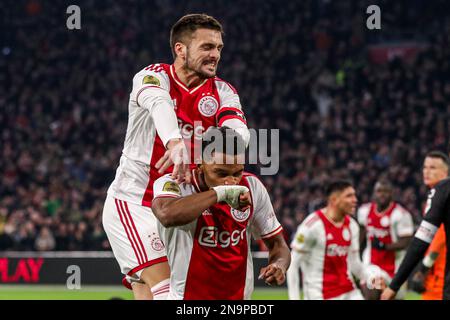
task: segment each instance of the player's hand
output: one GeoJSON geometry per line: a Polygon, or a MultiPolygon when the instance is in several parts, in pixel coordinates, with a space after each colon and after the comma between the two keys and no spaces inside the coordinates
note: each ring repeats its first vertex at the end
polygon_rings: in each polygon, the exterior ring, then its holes
{"type": "Polygon", "coordinates": [[[251,196],[249,192],[242,194],[239,197],[239,210],[241,211],[245,211],[250,207],[252,203],[251,200],[251,196]]]}
{"type": "Polygon", "coordinates": [[[425,292],[425,284],[424,286],[425,278],[425,274],[421,271],[417,271],[413,276],[411,282],[411,290],[421,294],[421,293],[425,292]]]}
{"type": "Polygon", "coordinates": [[[275,263],[271,264],[266,267],[261,268],[260,273],[258,279],[263,280],[264,280],[266,284],[271,285],[280,285],[284,283],[286,279],[285,271],[280,267],[276,264],[275,263]]]}
{"type": "Polygon", "coordinates": [[[374,237],[372,241],[372,247],[379,250],[386,250],[386,244],[380,241],[380,239],[376,237],[374,237]]]}
{"type": "Polygon", "coordinates": [[[173,163],[174,167],[171,176],[177,183],[183,183],[181,182],[191,183],[191,174],[189,164],[190,164],[190,160],[188,152],[183,140],[179,139],[171,139],[167,145],[167,149],[164,155],[158,161],[155,166],[159,174],[163,174],[173,163]]]}
{"type": "Polygon", "coordinates": [[[238,185],[221,185],[211,188],[216,192],[217,196],[217,202],[225,202],[235,209],[240,209],[241,207],[240,200],[240,196],[250,192],[247,187],[238,185]]]}
{"type": "Polygon", "coordinates": [[[386,288],[385,288],[381,295],[380,300],[393,300],[395,298],[396,294],[397,293],[390,288],[388,287],[386,288]]]}

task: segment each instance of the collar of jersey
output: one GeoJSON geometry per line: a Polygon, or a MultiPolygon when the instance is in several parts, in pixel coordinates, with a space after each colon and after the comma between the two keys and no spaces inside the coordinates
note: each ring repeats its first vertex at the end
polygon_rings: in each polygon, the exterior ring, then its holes
{"type": "Polygon", "coordinates": [[[208,79],[206,79],[200,84],[194,88],[190,90],[184,85],[178,77],[174,69],[174,65],[172,64],[170,67],[170,72],[172,77],[177,84],[186,91],[191,94],[198,90],[198,89],[206,83],[208,79]]]}

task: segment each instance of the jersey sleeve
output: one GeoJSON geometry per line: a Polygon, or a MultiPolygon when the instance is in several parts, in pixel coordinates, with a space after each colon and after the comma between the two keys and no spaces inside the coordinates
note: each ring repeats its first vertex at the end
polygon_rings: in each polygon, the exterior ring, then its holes
{"type": "Polygon", "coordinates": [[[300,224],[291,243],[291,248],[296,251],[305,254],[310,253],[313,248],[317,242],[318,235],[317,228],[318,218],[315,214],[311,214],[300,224]]]}
{"type": "Polygon", "coordinates": [[[395,234],[399,237],[405,237],[412,236],[414,233],[414,225],[412,217],[410,213],[403,208],[401,207],[400,207],[395,209],[395,212],[393,216],[393,226],[395,234]]]}
{"type": "Polygon", "coordinates": [[[253,202],[253,213],[251,231],[255,239],[261,239],[265,240],[271,238],[282,232],[283,229],[276,216],[267,191],[263,184],[255,177],[249,176],[247,180],[250,186],[250,190],[253,202]]]}
{"type": "Polygon", "coordinates": [[[144,69],[135,75],[133,79],[133,88],[130,97],[130,101],[135,101],[137,106],[148,110],[154,122],[156,130],[165,147],[170,139],[181,139],[182,137],[178,127],[178,123],[171,97],[169,93],[170,87],[170,81],[168,76],[160,64],[154,64],[144,69]]]}
{"type": "Polygon", "coordinates": [[[369,214],[370,208],[370,203],[367,203],[362,205],[358,208],[356,216],[358,224],[363,227],[366,228],[367,224],[367,219],[369,214]]]}
{"type": "Polygon", "coordinates": [[[226,126],[231,128],[240,134],[248,146],[250,138],[250,133],[247,127],[247,121],[243,111],[239,96],[235,88],[228,83],[217,78],[215,82],[218,90],[220,102],[219,110],[216,114],[216,123],[218,127],[226,126]]]}
{"type": "Polygon", "coordinates": [[[155,181],[153,187],[154,195],[154,199],[159,198],[178,198],[182,196],[180,186],[171,178],[169,174],[161,177],[155,181]]]}

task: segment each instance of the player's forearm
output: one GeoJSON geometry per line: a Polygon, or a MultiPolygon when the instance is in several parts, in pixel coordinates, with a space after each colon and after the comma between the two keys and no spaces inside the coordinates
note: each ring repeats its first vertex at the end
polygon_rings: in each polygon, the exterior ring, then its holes
{"type": "Polygon", "coordinates": [[[414,237],[400,266],[389,286],[392,290],[397,291],[403,284],[423,257],[429,245],[429,243],[414,237]]]}
{"type": "Polygon", "coordinates": [[[269,250],[269,264],[275,264],[282,269],[285,274],[288,269],[291,261],[291,255],[288,247],[281,234],[280,234],[269,240],[265,241],[265,243],[269,250]]]}
{"type": "Polygon", "coordinates": [[[408,236],[410,237],[403,237],[399,238],[397,242],[389,244],[386,244],[386,250],[390,251],[394,251],[406,249],[410,243],[412,238],[412,236],[408,236]]]}
{"type": "Polygon", "coordinates": [[[188,224],[196,219],[207,209],[217,203],[217,194],[213,189],[208,191],[176,199],[171,199],[157,198],[153,201],[152,208],[155,215],[164,227],[173,227],[188,224]]]}

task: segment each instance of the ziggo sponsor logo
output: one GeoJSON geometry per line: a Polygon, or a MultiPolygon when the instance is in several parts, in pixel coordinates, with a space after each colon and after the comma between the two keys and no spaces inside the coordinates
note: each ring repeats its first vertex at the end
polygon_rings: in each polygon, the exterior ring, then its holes
{"type": "Polygon", "coordinates": [[[327,247],[326,252],[327,256],[333,257],[336,256],[342,257],[347,255],[349,250],[349,246],[342,246],[335,244],[331,244],[327,247]]]}
{"type": "Polygon", "coordinates": [[[245,239],[246,229],[239,230],[235,230],[231,233],[224,230],[219,232],[218,228],[214,226],[204,226],[200,231],[198,240],[200,245],[208,247],[219,247],[226,248],[230,246],[237,246],[240,242],[240,241],[245,239]]]}

